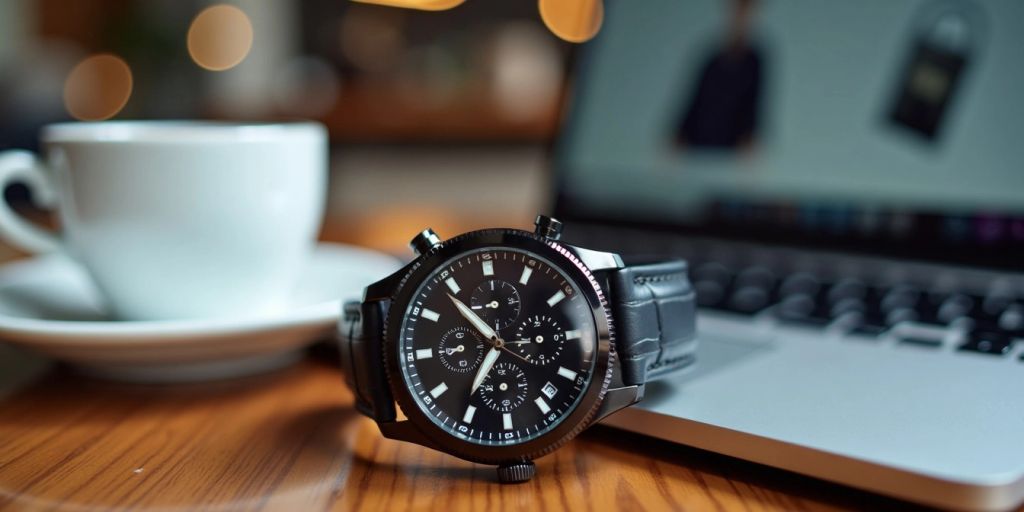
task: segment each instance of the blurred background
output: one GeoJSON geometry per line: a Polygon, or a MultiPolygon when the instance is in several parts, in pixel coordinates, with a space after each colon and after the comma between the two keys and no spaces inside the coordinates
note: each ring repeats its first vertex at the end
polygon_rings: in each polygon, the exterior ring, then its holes
{"type": "MultiPolygon", "coordinates": [[[[316,119],[328,126],[332,145],[331,187],[325,233],[329,238],[401,253],[411,235],[429,224],[445,236],[481,226],[529,224],[537,210],[548,208],[547,178],[543,175],[545,148],[555,132],[563,99],[571,44],[555,35],[558,20],[545,26],[536,2],[424,1],[426,8],[459,7],[448,11],[416,10],[338,0],[242,0],[230,3],[170,0],[5,0],[0,5],[0,147],[37,149],[40,126],[68,120],[179,118],[243,120],[316,119]]],[[[600,22],[599,2],[566,2],[577,9],[562,37],[578,41],[591,36],[600,22]],[[580,25],[580,12],[593,13],[582,36],[571,28],[580,25]]],[[[26,190],[18,185],[6,191],[8,201],[30,209],[26,190]]]]}
{"type": "MultiPolygon", "coordinates": [[[[1024,242],[1020,132],[1024,103],[1017,100],[1024,73],[1018,62],[1023,4],[1014,1],[924,0],[867,3],[700,0],[646,4],[644,10],[593,0],[492,1],[488,0],[234,0],[230,2],[158,0],[6,0],[0,4],[0,148],[36,148],[41,125],[66,120],[181,118],[244,120],[317,119],[328,127],[332,143],[330,195],[323,237],[403,254],[410,235],[430,224],[444,237],[488,225],[528,226],[537,211],[550,211],[558,193],[557,214],[574,220],[633,221],[745,238],[757,233],[772,241],[860,249],[907,249],[912,257],[959,256],[974,263],[980,253],[1013,266],[1024,242]],[[558,166],[549,165],[549,151],[570,100],[571,68],[582,85],[559,145],[558,166]],[[553,191],[550,168],[564,186],[553,191]]],[[[8,200],[29,209],[26,189],[17,186],[5,191],[8,200]]]]}

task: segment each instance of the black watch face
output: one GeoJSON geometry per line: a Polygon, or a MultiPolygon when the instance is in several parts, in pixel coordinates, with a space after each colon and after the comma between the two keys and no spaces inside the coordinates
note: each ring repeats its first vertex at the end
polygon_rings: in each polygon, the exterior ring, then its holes
{"type": "Polygon", "coordinates": [[[416,290],[403,319],[399,347],[400,367],[415,402],[437,425],[457,437],[482,445],[505,445],[526,442],[551,430],[573,411],[589,385],[594,371],[598,333],[592,309],[576,283],[549,261],[525,250],[506,248],[488,248],[466,252],[440,265],[416,290]]]}

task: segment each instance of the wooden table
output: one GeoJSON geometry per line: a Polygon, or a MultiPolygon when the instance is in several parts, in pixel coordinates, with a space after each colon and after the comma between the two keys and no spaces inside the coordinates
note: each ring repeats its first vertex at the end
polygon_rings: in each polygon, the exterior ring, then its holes
{"type": "Polygon", "coordinates": [[[537,461],[538,477],[526,485],[497,485],[492,467],[472,464],[420,447],[383,439],[372,422],[358,415],[331,355],[320,354],[278,373],[227,382],[172,386],[125,385],[92,380],[58,367],[31,384],[0,399],[0,509],[92,511],[119,508],[174,510],[377,510],[410,509],[451,511],[528,509],[545,510],[790,510],[905,509],[910,506],[799,476],[598,426],[558,451],[537,461]]]}
{"type": "MultiPolygon", "coordinates": [[[[617,509],[621,510],[908,510],[913,506],[805,477],[598,426],[537,463],[538,477],[526,485],[497,485],[493,467],[472,464],[424,448],[384,439],[371,421],[356,413],[332,352],[320,350],[298,365],[269,375],[216,383],[168,386],[118,384],[94,380],[59,366],[15,388],[10,364],[0,364],[0,510],[65,510],[89,512],[118,508],[161,510],[402,510],[482,511],[526,508],[544,511],[617,509]]],[[[25,256],[0,244],[0,261],[25,256]]],[[[336,229],[325,229],[327,239],[344,239],[336,229]]]]}

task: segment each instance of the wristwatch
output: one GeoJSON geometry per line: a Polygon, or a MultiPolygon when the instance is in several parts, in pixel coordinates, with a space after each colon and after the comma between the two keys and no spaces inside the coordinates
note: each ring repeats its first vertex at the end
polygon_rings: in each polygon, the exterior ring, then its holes
{"type": "Polygon", "coordinates": [[[489,229],[471,232],[443,241],[429,228],[419,234],[409,243],[418,257],[397,272],[367,287],[362,301],[346,303],[339,326],[341,359],[346,380],[354,392],[358,410],[376,421],[384,437],[411,442],[475,462],[497,465],[500,482],[523,482],[534,477],[533,460],[556,449],[595,422],[642,399],[647,381],[693,365],[696,345],[694,296],[684,260],[634,263],[615,254],[572,246],[561,241],[562,224],[554,218],[538,215],[533,232],[514,229],[489,229]]]}

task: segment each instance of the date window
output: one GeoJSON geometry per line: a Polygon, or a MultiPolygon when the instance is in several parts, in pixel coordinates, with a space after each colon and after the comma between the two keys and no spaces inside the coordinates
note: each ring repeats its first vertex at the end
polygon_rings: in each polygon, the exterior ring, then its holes
{"type": "Polygon", "coordinates": [[[549,382],[542,387],[541,392],[550,399],[553,399],[557,392],[557,388],[549,382]]]}

